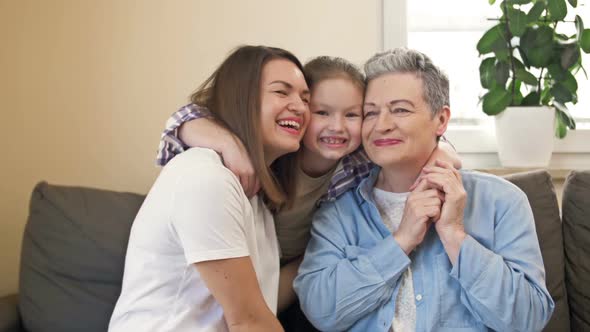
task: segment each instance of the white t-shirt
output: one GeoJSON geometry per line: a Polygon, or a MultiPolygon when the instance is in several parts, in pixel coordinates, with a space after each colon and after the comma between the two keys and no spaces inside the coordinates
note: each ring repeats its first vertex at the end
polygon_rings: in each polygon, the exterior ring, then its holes
{"type": "Polygon", "coordinates": [[[217,153],[210,149],[194,148],[179,155],[166,165],[148,194],[132,226],[126,257],[122,291],[110,320],[109,331],[228,331],[222,308],[205,285],[193,263],[205,261],[250,256],[263,296],[269,308],[276,313],[278,291],[279,269],[279,252],[273,217],[260,198],[255,197],[248,201],[237,178],[222,163],[217,153]]]}

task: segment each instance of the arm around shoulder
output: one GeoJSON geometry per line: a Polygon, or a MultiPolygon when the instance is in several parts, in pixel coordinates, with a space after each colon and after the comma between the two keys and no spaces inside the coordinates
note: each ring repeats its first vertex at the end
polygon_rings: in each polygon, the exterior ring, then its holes
{"type": "Polygon", "coordinates": [[[178,136],[179,127],[188,121],[205,117],[210,116],[208,109],[192,103],[184,106],[170,116],[166,122],[165,128],[162,132],[156,159],[156,164],[160,166],[164,166],[177,155],[185,151],[187,147],[178,136]]]}

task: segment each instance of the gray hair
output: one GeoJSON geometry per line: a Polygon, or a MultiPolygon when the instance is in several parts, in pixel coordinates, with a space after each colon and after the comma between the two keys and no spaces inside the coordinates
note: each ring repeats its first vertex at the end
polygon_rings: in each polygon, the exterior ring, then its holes
{"type": "Polygon", "coordinates": [[[414,73],[423,80],[424,98],[430,107],[434,117],[445,105],[450,107],[449,92],[449,80],[446,74],[440,68],[433,64],[432,60],[424,54],[418,51],[401,47],[381,52],[376,54],[367,61],[364,66],[367,82],[375,78],[384,74],[397,73],[414,73]]]}

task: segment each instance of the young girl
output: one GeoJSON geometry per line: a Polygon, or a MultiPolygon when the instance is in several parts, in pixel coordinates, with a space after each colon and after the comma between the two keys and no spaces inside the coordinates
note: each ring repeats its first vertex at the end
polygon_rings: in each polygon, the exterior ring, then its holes
{"type": "MultiPolygon", "coordinates": [[[[296,299],[292,288],[292,282],[310,237],[311,220],[319,202],[334,199],[349,189],[355,187],[368,173],[372,166],[362,149],[358,149],[360,142],[360,133],[362,122],[362,108],[365,83],[364,77],[358,68],[342,58],[322,56],[314,59],[305,65],[304,70],[309,79],[312,93],[310,106],[311,114],[310,124],[304,137],[302,149],[298,153],[299,166],[295,171],[296,197],[293,204],[280,210],[275,215],[275,223],[281,251],[281,284],[279,300],[279,313],[296,299]]],[[[222,156],[226,166],[238,175],[246,193],[251,194],[256,191],[256,182],[241,142],[232,135],[218,127],[206,108],[193,104],[189,104],[178,111],[169,119],[161,140],[157,163],[163,165],[189,146],[207,146],[219,152],[222,156]],[[208,119],[193,120],[204,117],[208,119]]],[[[452,161],[455,165],[461,166],[457,156],[448,143],[442,141],[430,160],[441,159],[452,161]]]]}
{"type": "Polygon", "coordinates": [[[270,212],[289,202],[294,196],[281,179],[293,178],[284,167],[281,174],[272,170],[271,166],[287,153],[297,151],[309,120],[309,92],[300,62],[290,53],[280,49],[257,46],[243,46],[233,52],[193,96],[192,101],[206,106],[214,115],[219,126],[243,142],[261,187],[260,193],[248,200],[236,176],[226,168],[215,151],[203,148],[190,149],[166,165],[150,191],[133,224],[127,252],[122,291],[110,321],[109,331],[283,331],[275,316],[279,278],[279,252],[273,218],[270,212]]]}

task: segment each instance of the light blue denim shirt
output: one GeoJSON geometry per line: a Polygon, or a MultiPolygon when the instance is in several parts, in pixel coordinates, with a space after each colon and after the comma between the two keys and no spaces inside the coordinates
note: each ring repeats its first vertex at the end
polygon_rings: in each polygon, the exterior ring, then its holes
{"type": "Polygon", "coordinates": [[[456,265],[452,265],[434,228],[430,227],[423,242],[407,257],[384,225],[373,199],[372,190],[380,169],[376,168],[357,188],[346,193],[334,202],[325,203],[314,217],[311,232],[312,236],[294,284],[302,309],[310,321],[319,329],[325,331],[389,331],[394,316],[395,300],[402,274],[411,265],[416,306],[416,331],[540,331],[547,323],[554,309],[554,303],[545,286],[545,273],[531,209],[526,196],[519,188],[501,178],[472,171],[461,171],[464,186],[467,193],[467,201],[464,213],[464,223],[467,236],[462,244],[456,265]]]}

